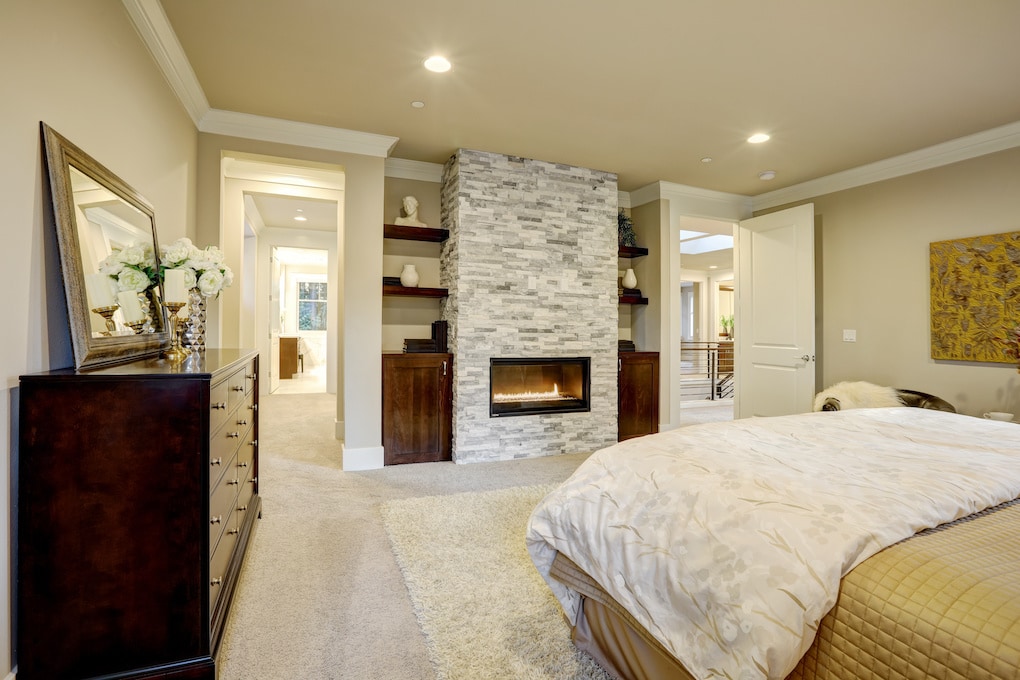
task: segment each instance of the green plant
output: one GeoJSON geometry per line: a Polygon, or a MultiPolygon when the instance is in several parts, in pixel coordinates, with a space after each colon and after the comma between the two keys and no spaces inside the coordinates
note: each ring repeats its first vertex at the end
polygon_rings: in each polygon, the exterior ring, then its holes
{"type": "Polygon", "coordinates": [[[725,315],[720,317],[720,324],[724,332],[728,334],[732,331],[734,324],[734,319],[733,315],[725,315]]]}

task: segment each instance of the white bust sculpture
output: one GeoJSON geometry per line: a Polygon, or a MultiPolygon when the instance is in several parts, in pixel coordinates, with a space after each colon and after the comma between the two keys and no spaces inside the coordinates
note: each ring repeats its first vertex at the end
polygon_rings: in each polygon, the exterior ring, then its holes
{"type": "Polygon", "coordinates": [[[413,196],[406,196],[402,200],[404,216],[397,216],[395,223],[396,225],[422,227],[427,227],[428,225],[418,219],[418,200],[413,196]]]}

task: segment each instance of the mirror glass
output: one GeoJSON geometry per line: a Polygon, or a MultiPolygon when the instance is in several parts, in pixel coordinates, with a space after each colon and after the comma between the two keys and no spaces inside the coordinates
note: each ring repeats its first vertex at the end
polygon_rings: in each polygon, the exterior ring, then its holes
{"type": "Polygon", "coordinates": [[[43,125],[48,167],[76,369],[118,362],[158,353],[168,342],[165,313],[160,303],[158,248],[152,207],[141,196],[119,178],[49,127],[43,125]]]}

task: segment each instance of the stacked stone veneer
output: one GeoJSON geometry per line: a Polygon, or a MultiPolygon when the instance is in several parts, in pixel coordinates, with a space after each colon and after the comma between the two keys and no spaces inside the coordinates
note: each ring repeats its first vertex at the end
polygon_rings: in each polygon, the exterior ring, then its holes
{"type": "Polygon", "coordinates": [[[442,226],[451,231],[441,254],[441,284],[450,290],[442,312],[450,327],[450,351],[454,353],[453,414],[453,459],[458,462],[490,461],[597,450],[617,440],[618,248],[616,174],[491,153],[461,149],[445,164],[442,194],[442,226]],[[541,358],[590,356],[591,360],[591,412],[489,418],[489,361],[491,357],[541,358]]]}

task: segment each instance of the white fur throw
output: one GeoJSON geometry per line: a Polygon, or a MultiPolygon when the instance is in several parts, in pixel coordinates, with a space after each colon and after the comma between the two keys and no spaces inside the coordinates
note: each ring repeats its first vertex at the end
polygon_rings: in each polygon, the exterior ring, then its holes
{"type": "Polygon", "coordinates": [[[814,401],[814,411],[831,410],[843,410],[859,408],[896,407],[905,405],[900,399],[895,388],[877,385],[861,381],[855,382],[841,382],[831,386],[817,394],[814,401]],[[829,402],[829,409],[822,408],[829,402]]]}

